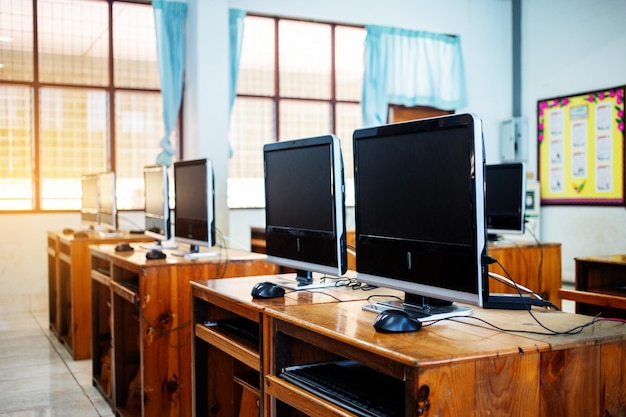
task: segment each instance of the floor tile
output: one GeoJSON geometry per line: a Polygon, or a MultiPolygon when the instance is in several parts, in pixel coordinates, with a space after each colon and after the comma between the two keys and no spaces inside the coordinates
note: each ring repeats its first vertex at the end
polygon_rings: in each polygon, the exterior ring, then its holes
{"type": "Polygon", "coordinates": [[[58,416],[69,417],[77,416],[84,417],[113,417],[114,415],[109,404],[91,384],[92,360],[74,361],[63,344],[59,342],[48,326],[48,313],[43,311],[34,313],[0,313],[0,417],[54,417],[58,416]]]}

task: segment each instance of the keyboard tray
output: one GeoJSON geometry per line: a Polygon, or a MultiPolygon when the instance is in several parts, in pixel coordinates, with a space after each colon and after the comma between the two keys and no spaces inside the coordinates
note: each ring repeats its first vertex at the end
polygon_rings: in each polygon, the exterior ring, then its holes
{"type": "Polygon", "coordinates": [[[295,385],[350,411],[358,416],[373,417],[387,416],[392,417],[404,415],[404,386],[403,382],[371,369],[354,361],[344,360],[338,361],[292,366],[284,369],[279,376],[295,385]]]}

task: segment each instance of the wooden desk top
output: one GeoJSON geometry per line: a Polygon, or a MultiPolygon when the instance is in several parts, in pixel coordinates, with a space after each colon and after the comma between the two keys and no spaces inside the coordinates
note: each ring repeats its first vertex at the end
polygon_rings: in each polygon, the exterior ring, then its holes
{"type": "Polygon", "coordinates": [[[105,235],[101,235],[97,232],[86,232],[86,237],[78,237],[71,233],[56,232],[60,241],[66,244],[78,243],[90,245],[95,244],[102,244],[122,242],[147,242],[154,241],[154,239],[142,234],[131,234],[127,233],[119,236],[105,235]]]}
{"type": "MultiPolygon", "coordinates": [[[[288,332],[299,333],[292,336],[303,339],[307,337],[305,329],[318,337],[322,336],[337,342],[357,355],[367,352],[381,358],[380,367],[390,360],[411,367],[430,367],[445,363],[456,363],[491,357],[501,357],[553,350],[576,346],[626,339],[626,324],[606,321],[598,322],[577,335],[564,336],[538,335],[500,331],[469,317],[441,321],[413,333],[387,334],[376,332],[372,325],[376,314],[362,310],[363,301],[336,303],[331,306],[303,305],[288,308],[273,306],[265,311],[266,315],[287,323],[288,332]]],[[[526,311],[484,310],[474,306],[473,316],[485,320],[502,328],[545,332],[526,311]]],[[[548,310],[538,310],[534,313],[542,323],[555,330],[564,330],[589,322],[591,317],[548,310]]]]}
{"type": "Polygon", "coordinates": [[[125,264],[137,267],[166,267],[174,265],[191,265],[199,263],[219,263],[243,261],[258,261],[266,259],[266,255],[236,249],[224,248],[211,248],[211,251],[216,251],[218,255],[205,257],[197,259],[188,259],[181,256],[172,255],[175,252],[188,250],[188,245],[179,245],[179,249],[164,249],[163,252],[167,255],[165,259],[150,260],[146,259],[146,253],[149,251],[142,246],[146,243],[134,243],[130,243],[134,250],[126,252],[115,252],[115,244],[104,244],[91,247],[93,251],[108,255],[114,263],[121,265],[125,264]]]}
{"type": "MultiPolygon", "coordinates": [[[[249,317],[251,312],[257,313],[262,312],[267,308],[274,307],[284,308],[306,304],[314,304],[335,303],[339,301],[347,301],[364,300],[370,297],[376,297],[377,301],[403,296],[402,292],[394,290],[379,288],[367,291],[349,288],[344,286],[323,288],[299,291],[287,289],[284,297],[269,299],[254,299],[251,295],[251,290],[254,285],[259,282],[267,281],[280,283],[293,278],[296,274],[282,274],[278,275],[271,275],[231,278],[227,278],[216,280],[199,280],[190,282],[195,296],[220,306],[240,315],[249,317]]],[[[350,270],[347,275],[351,275],[350,270]]]]}
{"type": "Polygon", "coordinates": [[[626,254],[615,254],[613,255],[608,255],[585,257],[574,257],[575,261],[579,262],[596,263],[608,264],[621,265],[626,265],[626,254]]]}
{"type": "Polygon", "coordinates": [[[503,240],[494,242],[492,241],[488,242],[488,249],[496,250],[502,248],[502,249],[511,248],[521,248],[544,247],[560,247],[562,243],[541,242],[537,243],[536,241],[524,240],[512,241],[514,240],[503,240]]]}

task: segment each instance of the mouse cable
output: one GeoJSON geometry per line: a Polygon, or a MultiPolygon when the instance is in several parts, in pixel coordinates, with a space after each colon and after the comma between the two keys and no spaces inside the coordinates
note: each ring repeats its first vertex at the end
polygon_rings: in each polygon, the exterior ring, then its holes
{"type": "Polygon", "coordinates": [[[497,263],[508,276],[509,278],[503,276],[492,272],[488,272],[489,276],[495,280],[516,290],[521,298],[521,291],[527,292],[537,298],[530,300],[530,304],[534,306],[550,308],[561,311],[555,304],[554,304],[548,300],[544,300],[538,293],[525,287],[511,279],[509,273],[499,261],[491,256],[487,256],[486,259],[488,264],[497,263]]]}
{"type": "MultiPolygon", "coordinates": [[[[530,306],[526,307],[530,307],[526,309],[528,313],[533,319],[537,324],[552,334],[564,334],[564,333],[552,330],[545,326],[534,314],[530,306]]],[[[511,277],[511,276],[501,263],[497,259],[493,258],[506,274],[509,280],[510,280],[515,284],[515,288],[523,302],[526,306],[526,301],[524,299],[521,291],[518,285],[511,277]]],[[[535,303],[540,306],[545,306],[546,301],[545,301],[540,297],[539,301],[530,301],[531,304],[535,303]]],[[[553,307],[557,310],[560,310],[550,302],[549,307],[553,307]]],[[[537,296],[539,295],[534,292],[531,293],[537,296]]],[[[565,332],[566,335],[568,332],[565,332]]]]}
{"type": "Polygon", "coordinates": [[[546,332],[535,331],[524,329],[509,329],[500,327],[484,319],[474,316],[453,316],[424,323],[422,327],[428,327],[445,320],[451,320],[463,323],[470,324],[463,321],[459,321],[458,319],[467,319],[479,321],[499,331],[511,333],[519,333],[550,336],[555,335],[575,335],[581,333],[586,328],[593,325],[601,320],[599,315],[595,316],[589,321],[580,325],[564,331],[557,331],[548,328],[541,323],[537,321],[532,312],[531,315],[540,326],[546,330],[546,332]]]}

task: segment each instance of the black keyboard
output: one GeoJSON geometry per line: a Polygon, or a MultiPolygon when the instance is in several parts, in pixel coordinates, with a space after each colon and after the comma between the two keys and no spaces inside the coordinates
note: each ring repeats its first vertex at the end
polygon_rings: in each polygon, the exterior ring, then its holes
{"type": "Polygon", "coordinates": [[[280,377],[359,416],[374,417],[392,417],[404,415],[404,386],[403,382],[385,375],[352,361],[339,361],[290,367],[283,370],[280,377]]]}
{"type": "Polygon", "coordinates": [[[258,346],[259,344],[259,324],[251,320],[244,317],[232,317],[234,318],[221,319],[217,321],[217,326],[233,334],[249,341],[258,346]]]}

